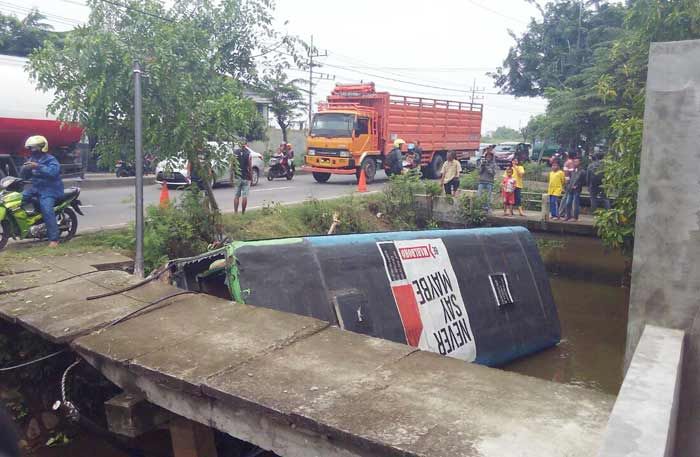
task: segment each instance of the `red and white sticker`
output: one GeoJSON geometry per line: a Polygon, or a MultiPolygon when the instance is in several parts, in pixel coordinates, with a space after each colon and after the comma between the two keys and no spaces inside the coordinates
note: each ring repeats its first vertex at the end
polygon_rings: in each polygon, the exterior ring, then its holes
{"type": "Polygon", "coordinates": [[[394,298],[401,318],[407,342],[410,346],[471,362],[476,358],[476,345],[463,299],[446,247],[441,239],[427,239],[423,240],[406,240],[377,243],[384,262],[394,298]]]}

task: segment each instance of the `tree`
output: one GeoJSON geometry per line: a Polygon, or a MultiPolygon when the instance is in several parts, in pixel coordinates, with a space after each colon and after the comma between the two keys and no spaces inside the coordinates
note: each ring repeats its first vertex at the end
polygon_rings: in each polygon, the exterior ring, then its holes
{"type": "MultiPolygon", "coordinates": [[[[199,176],[209,176],[211,163],[224,162],[229,158],[224,148],[209,147],[208,141],[229,142],[245,137],[249,139],[260,132],[261,122],[253,103],[242,96],[240,79],[254,79],[256,74],[253,64],[255,57],[267,51],[261,40],[266,37],[277,38],[270,26],[272,3],[268,0],[224,0],[215,4],[207,0],[179,0],[168,10],[158,0],[130,0],[127,8],[96,0],[88,0],[91,11],[88,24],[73,31],[66,39],[65,48],[60,50],[50,42],[31,56],[30,69],[40,88],[53,90],[56,95],[48,109],[64,120],[78,122],[85,126],[89,135],[98,138],[96,148],[105,160],[112,161],[126,153],[133,154],[133,61],[140,60],[145,70],[143,94],[143,130],[144,150],[162,159],[177,158],[189,161],[199,176]]],[[[215,214],[219,208],[208,183],[204,180],[210,208],[215,214]]]]}
{"type": "Polygon", "coordinates": [[[8,15],[0,14],[0,54],[12,55],[21,57],[25,57],[29,55],[35,50],[43,46],[46,41],[50,41],[56,46],[60,47],[66,33],[52,32],[53,27],[43,21],[47,18],[37,10],[33,8],[24,19],[20,20],[14,16],[8,15]]]}
{"type": "Polygon", "coordinates": [[[306,81],[302,79],[297,79],[289,80],[282,66],[278,66],[269,73],[263,77],[261,86],[264,92],[271,100],[270,108],[282,132],[283,142],[287,143],[287,130],[300,111],[304,110],[307,106],[302,92],[298,86],[306,81]]]}
{"type": "Polygon", "coordinates": [[[493,131],[488,133],[482,138],[482,142],[487,143],[498,143],[508,141],[521,141],[522,137],[521,133],[517,130],[504,126],[499,126],[493,131]]]}

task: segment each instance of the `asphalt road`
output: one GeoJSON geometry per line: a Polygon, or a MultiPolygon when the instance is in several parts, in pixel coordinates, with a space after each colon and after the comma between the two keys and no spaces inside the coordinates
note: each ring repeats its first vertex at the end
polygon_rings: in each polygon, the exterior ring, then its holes
{"type": "MultiPolygon", "coordinates": [[[[258,185],[251,188],[248,200],[248,209],[256,209],[275,201],[284,204],[300,203],[310,198],[328,199],[351,194],[356,191],[357,186],[355,176],[334,175],[327,183],[322,184],[316,183],[311,174],[299,174],[291,181],[277,179],[271,182],[261,179],[258,185]]],[[[134,220],[134,188],[125,186],[100,189],[86,189],[81,192],[80,199],[83,205],[84,217],[79,217],[79,231],[120,227],[134,220]]],[[[223,212],[233,212],[233,189],[227,186],[214,189],[217,201],[223,212]]],[[[149,185],[144,187],[144,205],[158,204],[161,189],[159,185],[149,185]]],[[[370,192],[379,191],[388,180],[381,171],[374,183],[367,187],[370,192]]],[[[169,189],[170,198],[176,198],[182,194],[182,190],[169,189]]]]}

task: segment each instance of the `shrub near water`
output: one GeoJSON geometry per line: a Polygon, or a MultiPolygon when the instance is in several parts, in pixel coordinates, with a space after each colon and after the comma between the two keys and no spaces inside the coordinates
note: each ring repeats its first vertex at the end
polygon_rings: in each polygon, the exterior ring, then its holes
{"type": "Polygon", "coordinates": [[[206,251],[208,244],[214,241],[216,237],[216,217],[206,209],[204,195],[195,186],[187,189],[180,201],[176,203],[171,203],[163,207],[157,206],[148,206],[145,223],[144,238],[144,258],[145,266],[148,271],[158,267],[170,259],[193,256],[206,251]]]}

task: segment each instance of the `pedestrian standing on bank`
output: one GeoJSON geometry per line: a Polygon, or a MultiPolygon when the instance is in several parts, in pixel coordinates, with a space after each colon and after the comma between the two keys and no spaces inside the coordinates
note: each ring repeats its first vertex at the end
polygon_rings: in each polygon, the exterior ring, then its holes
{"type": "Polygon", "coordinates": [[[565,221],[578,221],[580,208],[580,195],[586,179],[586,173],[581,167],[580,159],[576,158],[574,161],[574,167],[566,187],[567,193],[565,208],[565,212],[566,216],[565,221]]]}
{"type": "Polygon", "coordinates": [[[513,176],[514,172],[512,167],[506,168],[505,174],[501,183],[501,189],[503,201],[503,216],[513,216],[513,207],[515,203],[515,197],[516,181],[513,176]]]}
{"type": "MultiPolygon", "coordinates": [[[[513,172],[511,176],[515,179],[516,183],[514,195],[514,206],[518,208],[519,216],[525,216],[522,205],[522,191],[524,183],[525,170],[523,166],[519,164],[518,158],[513,158],[511,168],[513,172]]],[[[507,170],[505,176],[507,174],[507,170]]]]}
{"type": "MultiPolygon", "coordinates": [[[[563,171],[568,184],[574,165],[574,156],[569,154],[568,152],[564,151],[562,155],[563,171]]],[[[566,204],[568,196],[566,188],[561,203],[559,206],[559,218],[561,219],[565,218],[566,204]]]]}
{"type": "Polygon", "coordinates": [[[552,161],[551,166],[551,171],[549,172],[548,191],[550,210],[550,215],[552,220],[559,220],[559,215],[558,208],[559,208],[563,191],[566,185],[565,173],[560,169],[558,161],[552,161]]]}
{"type": "Polygon", "coordinates": [[[239,204],[241,204],[241,210],[242,214],[245,214],[252,177],[252,162],[250,156],[250,152],[247,145],[247,142],[243,142],[234,152],[237,160],[237,166],[235,171],[234,188],[234,212],[238,214],[239,204]]]}
{"type": "Polygon", "coordinates": [[[603,167],[603,159],[604,155],[602,152],[596,151],[593,156],[593,162],[588,166],[587,173],[587,186],[589,190],[591,202],[591,212],[595,213],[601,203],[606,210],[611,208],[610,202],[602,186],[604,174],[603,167]]]}
{"type": "Polygon", "coordinates": [[[441,179],[440,183],[447,195],[456,195],[459,185],[459,179],[461,172],[461,164],[456,158],[456,151],[448,151],[447,156],[447,161],[443,164],[441,172],[441,179]]]}
{"type": "Polygon", "coordinates": [[[479,167],[479,181],[477,189],[477,198],[481,199],[483,197],[485,201],[484,208],[486,211],[490,211],[492,193],[496,172],[497,174],[497,166],[494,160],[494,155],[492,147],[488,147],[483,158],[481,159],[479,167]]]}

